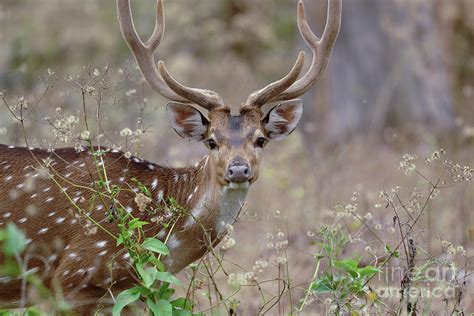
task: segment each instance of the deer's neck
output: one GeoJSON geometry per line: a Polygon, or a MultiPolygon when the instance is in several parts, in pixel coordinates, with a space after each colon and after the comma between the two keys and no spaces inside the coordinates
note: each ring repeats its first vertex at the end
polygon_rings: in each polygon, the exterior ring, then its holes
{"type": "Polygon", "coordinates": [[[214,246],[224,237],[228,225],[232,225],[236,220],[245,201],[248,189],[232,189],[228,187],[223,187],[213,180],[215,176],[207,157],[206,157],[194,167],[187,168],[180,170],[175,170],[177,179],[186,178],[186,183],[176,183],[168,192],[169,197],[177,197],[178,202],[189,212],[168,238],[167,244],[171,252],[171,256],[164,261],[171,272],[179,271],[193,261],[201,257],[210,247],[214,246]],[[184,171],[188,176],[182,176],[184,171]]]}
{"type": "Polygon", "coordinates": [[[234,223],[245,201],[248,192],[248,188],[233,189],[227,186],[223,187],[216,181],[213,180],[216,178],[209,161],[209,157],[206,156],[194,167],[182,169],[181,174],[179,170],[174,178],[181,179],[183,183],[170,188],[170,196],[175,197],[190,212],[184,224],[184,229],[188,229],[194,226],[202,225],[208,230],[212,230],[218,235],[225,233],[225,227],[234,223]]]}

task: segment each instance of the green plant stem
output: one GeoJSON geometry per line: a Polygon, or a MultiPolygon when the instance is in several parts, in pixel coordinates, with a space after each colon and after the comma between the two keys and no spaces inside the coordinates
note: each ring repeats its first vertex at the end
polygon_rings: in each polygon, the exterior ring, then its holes
{"type": "MultiPolygon", "coordinates": [[[[312,280],[307,290],[304,298],[299,308],[297,308],[297,311],[300,312],[303,310],[309,297],[309,295],[311,291],[311,289],[316,281],[317,275],[318,275],[321,261],[320,259],[317,259],[317,262],[316,267],[314,273],[312,277],[312,280]]],[[[322,251],[320,251],[318,255],[322,255],[322,251]]]]}

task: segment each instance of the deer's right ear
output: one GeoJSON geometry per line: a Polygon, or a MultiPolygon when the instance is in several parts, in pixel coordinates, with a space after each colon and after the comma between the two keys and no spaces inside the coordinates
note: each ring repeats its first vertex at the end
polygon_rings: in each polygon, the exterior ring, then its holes
{"type": "Polygon", "coordinates": [[[208,128],[209,122],[205,116],[199,111],[190,105],[178,103],[169,103],[167,106],[167,113],[170,121],[174,129],[179,135],[187,140],[192,141],[200,141],[204,140],[206,133],[208,128]]]}

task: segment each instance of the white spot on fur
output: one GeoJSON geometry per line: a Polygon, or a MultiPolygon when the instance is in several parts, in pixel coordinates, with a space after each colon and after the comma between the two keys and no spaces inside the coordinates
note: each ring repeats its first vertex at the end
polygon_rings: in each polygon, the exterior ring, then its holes
{"type": "Polygon", "coordinates": [[[164,194],[162,190],[160,190],[157,194],[157,201],[160,202],[164,199],[163,198],[164,194]]]}
{"type": "Polygon", "coordinates": [[[48,228],[44,227],[46,228],[41,228],[38,232],[38,234],[44,234],[50,229],[48,228]]]}
{"type": "Polygon", "coordinates": [[[157,238],[161,239],[161,238],[165,237],[166,233],[166,230],[162,229],[164,230],[162,230],[157,234],[157,238]]]}
{"type": "Polygon", "coordinates": [[[174,235],[176,234],[172,234],[166,243],[166,244],[170,250],[170,251],[179,247],[181,243],[181,241],[174,235]]]}
{"type": "Polygon", "coordinates": [[[156,178],[154,178],[151,184],[151,189],[154,190],[157,188],[158,183],[158,179],[156,178]]]}
{"type": "Polygon", "coordinates": [[[99,248],[103,248],[107,243],[107,241],[100,241],[96,243],[96,246],[99,248]]]}
{"type": "Polygon", "coordinates": [[[198,220],[207,209],[206,205],[208,198],[210,195],[209,191],[208,193],[207,191],[199,200],[194,206],[191,211],[191,215],[187,218],[185,224],[184,223],[184,228],[188,228],[198,220]]]}
{"type": "Polygon", "coordinates": [[[58,224],[60,224],[64,222],[65,218],[63,217],[59,217],[54,221],[58,224]]]}

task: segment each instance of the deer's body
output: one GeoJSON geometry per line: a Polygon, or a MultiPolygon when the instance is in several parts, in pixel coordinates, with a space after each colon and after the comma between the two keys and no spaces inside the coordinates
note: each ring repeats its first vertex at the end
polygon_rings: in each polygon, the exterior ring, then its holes
{"type": "MultiPolygon", "coordinates": [[[[78,292],[92,289],[106,291],[112,282],[116,282],[114,289],[130,287],[134,280],[127,268],[128,253],[118,256],[112,272],[108,271],[107,264],[118,251],[113,238],[99,229],[95,234],[85,235],[84,220],[78,217],[69,198],[82,207],[90,210],[90,216],[108,230],[117,234],[116,224],[109,221],[110,210],[99,201],[93,199],[95,167],[89,150],[77,151],[73,148],[58,149],[53,152],[36,149],[19,148],[0,145],[0,186],[5,197],[0,203],[0,227],[7,222],[14,222],[30,239],[27,253],[33,254],[27,270],[38,271],[48,285],[53,279],[61,281],[66,298],[74,298],[78,292]],[[56,182],[43,175],[37,160],[52,159],[56,182]],[[3,192],[7,186],[10,192],[3,192]],[[60,188],[67,188],[65,194],[60,188]]],[[[209,181],[212,172],[207,155],[195,166],[175,169],[160,166],[134,157],[127,159],[119,152],[103,155],[110,183],[132,185],[132,179],[136,179],[150,189],[155,203],[162,203],[170,196],[191,213],[180,218],[170,236],[158,224],[146,232],[164,241],[167,235],[171,256],[164,261],[169,271],[175,273],[205,254],[211,248],[210,242],[218,242],[225,232],[226,224],[233,224],[244,202],[248,189],[218,189],[215,184],[209,181]]],[[[6,278],[0,279],[0,300],[20,299],[21,287],[19,280],[6,278]]],[[[135,210],[133,215],[151,223],[153,217],[160,214],[138,213],[133,191],[123,190],[118,199],[126,207],[135,210]]]]}
{"type": "MultiPolygon", "coordinates": [[[[307,72],[299,79],[304,63],[304,53],[300,52],[297,61],[286,76],[251,94],[234,115],[218,94],[212,91],[187,87],[181,84],[170,75],[162,61],[156,65],[153,56],[163,37],[164,27],[163,0],[158,0],[155,29],[148,41],[143,42],[134,27],[129,0],[117,0],[118,17],[123,36],[132,52],[145,79],[154,90],[173,102],[168,104],[167,111],[172,126],[180,136],[190,141],[201,141],[208,147],[210,153],[193,167],[179,168],[166,168],[134,157],[125,158],[123,153],[110,151],[100,157],[104,161],[96,160],[89,150],[78,150],[68,148],[46,151],[0,145],[0,228],[11,221],[25,232],[28,239],[28,247],[21,259],[24,267],[23,275],[34,272],[40,275],[46,285],[54,292],[59,290],[80,314],[89,315],[104,296],[108,298],[138,282],[130,270],[129,254],[116,247],[117,223],[113,220],[117,202],[136,217],[151,223],[145,230],[146,237],[156,237],[166,242],[171,254],[164,259],[166,270],[176,273],[211,250],[224,237],[228,226],[234,223],[243,205],[249,188],[258,179],[262,150],[269,141],[283,139],[295,129],[302,115],[303,108],[301,100],[295,98],[303,94],[319,80],[326,67],[340,27],[342,0],[329,0],[327,24],[323,36],[319,38],[311,31],[306,20],[303,1],[298,2],[298,24],[301,34],[313,52],[313,60],[307,72]],[[102,185],[119,185],[122,189],[117,197],[101,198],[96,192],[99,175],[102,185]],[[167,214],[167,202],[174,199],[182,211],[167,214]],[[146,203],[155,205],[147,209],[140,192],[144,185],[151,194],[151,200],[145,197],[146,203]],[[262,110],[263,105],[284,100],[265,114],[262,110]],[[163,218],[170,217],[172,225],[162,225],[163,218]],[[206,116],[195,108],[202,107],[208,111],[206,116]],[[105,169],[106,179],[100,173],[105,169]]],[[[20,280],[0,276],[0,308],[33,303],[20,280]]],[[[5,259],[0,255],[0,265],[5,259]]]]}

